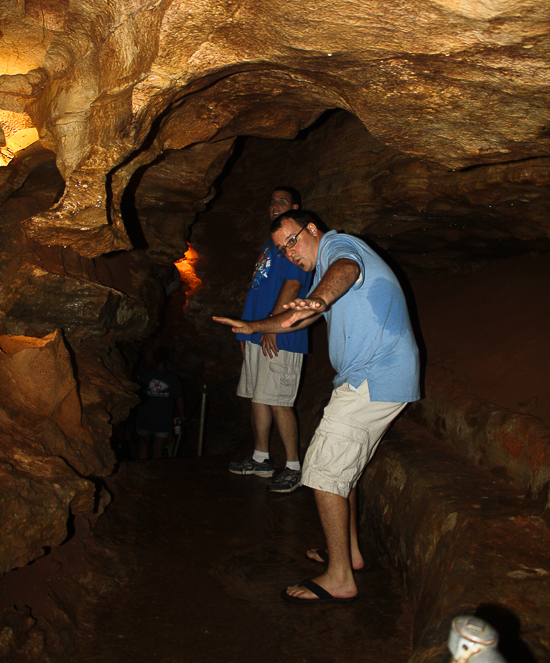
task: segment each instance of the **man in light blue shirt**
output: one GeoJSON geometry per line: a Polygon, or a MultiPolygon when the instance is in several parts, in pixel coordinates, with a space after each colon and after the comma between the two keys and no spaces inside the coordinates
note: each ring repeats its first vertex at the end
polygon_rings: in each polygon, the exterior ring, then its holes
{"type": "Polygon", "coordinates": [[[306,211],[288,211],[276,218],[271,227],[273,241],[281,253],[307,273],[315,270],[312,289],[306,298],[298,298],[284,307],[286,311],[276,316],[251,323],[221,318],[214,319],[230,326],[234,332],[269,332],[300,329],[311,324],[322,314],[327,320],[330,360],[336,372],[333,394],[310,444],[303,465],[302,484],[313,488],[327,544],[326,549],[308,551],[309,558],[327,563],[326,571],[318,577],[287,588],[282,594],[285,600],[298,603],[348,602],[358,598],[353,572],[365,566],[358,545],[356,506],[356,484],[391,423],[408,403],[419,399],[419,358],[404,296],[398,281],[391,269],[369,246],[357,238],[332,231],[324,233],[306,211]]]}

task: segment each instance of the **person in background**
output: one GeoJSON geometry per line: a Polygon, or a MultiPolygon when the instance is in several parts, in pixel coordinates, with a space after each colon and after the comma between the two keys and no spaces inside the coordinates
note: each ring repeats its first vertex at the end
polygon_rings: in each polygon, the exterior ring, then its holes
{"type": "MultiPolygon", "coordinates": [[[[237,334],[243,354],[243,365],[237,395],[251,400],[251,422],[254,439],[254,453],[243,461],[230,463],[229,472],[241,475],[254,475],[268,478],[273,476],[275,472],[269,451],[270,430],[274,421],[283,443],[286,455],[286,467],[267,487],[268,492],[288,493],[294,491],[300,485],[301,471],[297,417],[293,407],[299,385],[304,353],[308,352],[308,336],[306,329],[279,336],[275,333],[237,334]]],[[[283,305],[299,297],[304,297],[310,287],[311,275],[304,272],[280,255],[270,238],[261,249],[246,298],[243,314],[244,320],[256,320],[279,314],[284,310],[283,305]]],[[[272,191],[269,207],[269,213],[271,221],[287,210],[298,210],[301,205],[301,195],[293,187],[279,186],[272,191]]]]}
{"type": "Polygon", "coordinates": [[[138,459],[145,459],[150,458],[155,459],[162,458],[165,446],[174,426],[174,414],[177,413],[182,422],[185,417],[185,405],[180,378],[167,368],[170,356],[169,350],[164,347],[158,347],[153,354],[154,368],[143,372],[138,379],[145,400],[139,408],[136,423],[136,431],[138,435],[138,459]]]}

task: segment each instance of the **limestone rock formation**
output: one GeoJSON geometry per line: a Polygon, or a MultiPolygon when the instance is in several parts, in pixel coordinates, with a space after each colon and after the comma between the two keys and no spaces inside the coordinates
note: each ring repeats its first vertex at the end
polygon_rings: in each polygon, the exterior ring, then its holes
{"type": "Polygon", "coordinates": [[[42,554],[44,548],[60,544],[67,536],[68,514],[92,517],[98,512],[94,502],[96,490],[94,483],[84,478],[91,475],[100,476],[110,473],[113,461],[107,438],[102,445],[95,440],[84,416],[68,350],[59,331],[40,339],[22,336],[0,336],[1,394],[1,436],[0,449],[3,480],[0,491],[2,539],[0,570],[5,572],[42,554]]]}
{"type": "Polygon", "coordinates": [[[153,2],[83,4],[10,1],[6,11],[3,54],[6,72],[0,86],[2,105],[28,114],[38,129],[43,144],[56,152],[58,166],[67,186],[56,208],[29,221],[27,233],[39,239],[52,242],[76,245],[87,256],[130,247],[118,205],[131,175],[169,150],[241,135],[290,137],[327,108],[342,108],[357,116],[378,141],[452,169],[546,157],[549,153],[547,12],[542,1],[466,3],[439,1],[408,4],[343,2],[327,5],[312,1],[287,3],[283,9],[270,5],[171,2],[160,5],[153,2]]]}

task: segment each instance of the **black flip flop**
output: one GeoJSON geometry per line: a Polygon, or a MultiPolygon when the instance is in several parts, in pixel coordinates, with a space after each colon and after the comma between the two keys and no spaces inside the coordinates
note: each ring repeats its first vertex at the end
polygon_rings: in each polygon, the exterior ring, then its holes
{"type": "Polygon", "coordinates": [[[313,593],[318,598],[310,599],[290,596],[285,588],[281,593],[281,597],[287,602],[304,604],[325,603],[348,603],[359,599],[358,595],[347,598],[335,597],[312,580],[311,579],[300,582],[298,586],[304,587],[313,593]]]}

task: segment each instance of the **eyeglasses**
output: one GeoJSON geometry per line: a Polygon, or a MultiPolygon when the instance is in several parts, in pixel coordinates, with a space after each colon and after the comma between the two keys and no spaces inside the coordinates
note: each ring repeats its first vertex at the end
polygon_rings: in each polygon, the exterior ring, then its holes
{"type": "Polygon", "coordinates": [[[293,248],[297,244],[298,238],[300,234],[308,226],[304,226],[296,235],[291,236],[288,240],[285,245],[280,248],[277,254],[278,257],[282,257],[286,255],[287,250],[293,248]]]}
{"type": "Polygon", "coordinates": [[[271,198],[269,205],[272,206],[279,204],[277,205],[288,205],[292,202],[291,201],[285,198],[271,198]]]}

